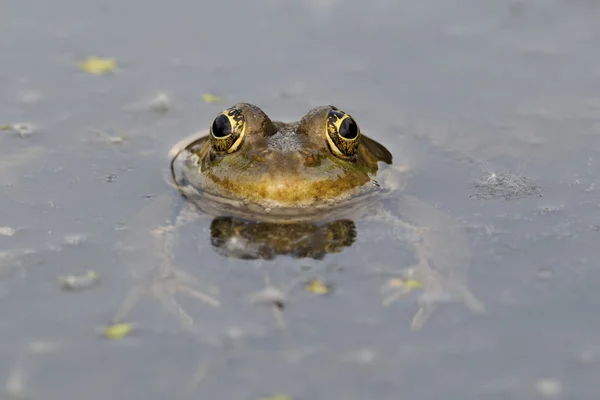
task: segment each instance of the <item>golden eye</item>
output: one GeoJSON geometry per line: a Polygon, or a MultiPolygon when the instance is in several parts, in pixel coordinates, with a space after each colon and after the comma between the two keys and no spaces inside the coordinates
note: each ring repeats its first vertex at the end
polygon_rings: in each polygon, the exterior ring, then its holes
{"type": "Polygon", "coordinates": [[[353,158],[356,153],[358,147],[360,135],[360,130],[354,119],[348,114],[331,105],[331,109],[327,116],[325,134],[330,148],[333,153],[340,158],[349,159],[353,158]]]}
{"type": "Polygon", "coordinates": [[[212,146],[215,152],[223,154],[224,153],[231,153],[237,150],[242,143],[244,139],[246,131],[246,123],[241,109],[237,107],[231,107],[218,115],[214,120],[210,129],[210,138],[212,146]]]}

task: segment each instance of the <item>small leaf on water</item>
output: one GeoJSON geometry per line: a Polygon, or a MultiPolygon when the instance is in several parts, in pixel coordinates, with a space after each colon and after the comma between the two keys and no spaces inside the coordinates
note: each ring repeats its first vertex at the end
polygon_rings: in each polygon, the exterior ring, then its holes
{"type": "Polygon", "coordinates": [[[324,295],[330,293],[331,289],[331,287],[322,281],[318,279],[315,278],[305,285],[305,290],[311,293],[322,295],[324,295]]]}
{"type": "Polygon", "coordinates": [[[264,397],[257,400],[291,400],[293,399],[289,396],[285,394],[280,394],[272,395],[274,396],[264,397]]]}
{"type": "Polygon", "coordinates": [[[218,103],[222,103],[225,99],[221,96],[217,96],[209,93],[206,93],[202,95],[202,97],[204,102],[214,104],[218,103]]]}
{"type": "Polygon", "coordinates": [[[123,338],[130,334],[133,329],[133,325],[129,323],[118,323],[106,327],[104,330],[104,336],[109,339],[114,340],[118,340],[123,338]]]}
{"type": "Polygon", "coordinates": [[[84,71],[90,74],[95,75],[99,75],[111,72],[115,70],[117,66],[117,62],[113,59],[101,58],[94,56],[90,56],[84,61],[79,64],[79,67],[84,71]]]}
{"type": "Polygon", "coordinates": [[[395,278],[388,281],[388,285],[391,287],[398,288],[402,287],[415,288],[420,288],[423,286],[421,282],[416,280],[412,279],[403,280],[399,278],[395,278]]]}

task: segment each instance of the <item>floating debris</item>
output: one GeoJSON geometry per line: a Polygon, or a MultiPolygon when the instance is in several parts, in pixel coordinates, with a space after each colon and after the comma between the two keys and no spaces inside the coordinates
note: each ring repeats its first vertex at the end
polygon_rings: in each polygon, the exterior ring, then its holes
{"type": "Polygon", "coordinates": [[[165,92],[161,91],[152,96],[153,97],[148,96],[141,99],[133,102],[124,106],[122,110],[129,112],[146,112],[151,111],[159,114],[163,114],[169,111],[173,107],[173,102],[170,96],[165,92]]]}
{"type": "Polygon", "coordinates": [[[288,396],[289,395],[279,393],[272,396],[267,397],[263,397],[257,400],[292,400],[292,397],[288,396]]]}
{"type": "Polygon", "coordinates": [[[171,103],[169,96],[163,92],[159,92],[153,99],[149,101],[149,105],[150,109],[156,112],[162,113],[166,113],[170,109],[171,103]]]}
{"type": "Polygon", "coordinates": [[[216,104],[221,103],[225,101],[225,98],[221,96],[217,96],[209,93],[206,93],[202,95],[202,97],[203,101],[207,103],[216,104]]]}
{"type": "Polygon", "coordinates": [[[0,227],[0,235],[5,236],[13,236],[16,232],[16,230],[10,227],[4,226],[6,227],[0,227]]]}
{"type": "Polygon", "coordinates": [[[524,176],[520,173],[506,172],[498,172],[486,171],[486,174],[477,180],[473,186],[477,189],[476,196],[478,199],[503,198],[507,200],[523,198],[533,195],[537,195],[541,197],[543,193],[541,189],[532,183],[524,176]]]}
{"type": "Polygon", "coordinates": [[[554,379],[541,379],[537,381],[536,386],[538,393],[545,397],[550,398],[556,398],[560,396],[562,389],[560,382],[554,379]]]}
{"type": "Polygon", "coordinates": [[[84,61],[79,64],[80,69],[90,74],[95,75],[100,75],[112,72],[116,69],[117,65],[116,60],[112,59],[105,58],[101,58],[94,56],[90,56],[84,61]]]}
{"type": "Polygon", "coordinates": [[[104,131],[96,129],[88,129],[92,132],[97,135],[97,139],[93,141],[108,144],[114,146],[118,146],[122,145],[128,141],[127,135],[111,135],[104,131]]]}
{"type": "Polygon", "coordinates": [[[106,327],[103,332],[103,336],[111,340],[118,340],[123,338],[129,335],[133,330],[133,324],[127,323],[115,323],[117,324],[110,325],[106,327]]]}
{"type": "Polygon", "coordinates": [[[86,289],[98,283],[100,278],[98,274],[94,271],[88,271],[88,273],[84,275],[80,276],[72,275],[64,276],[59,278],[59,282],[62,288],[66,290],[73,291],[86,289]]]}
{"type": "Polygon", "coordinates": [[[308,282],[305,286],[305,290],[308,292],[321,295],[325,295],[330,293],[332,289],[333,288],[329,285],[323,282],[322,280],[315,278],[308,282]]]}
{"type": "Polygon", "coordinates": [[[418,280],[410,278],[403,279],[399,278],[392,278],[387,281],[385,285],[382,289],[382,292],[385,296],[382,302],[383,305],[387,307],[388,306],[410,293],[415,289],[419,289],[424,287],[422,282],[418,280]]]}
{"type": "Polygon", "coordinates": [[[274,306],[281,310],[285,309],[285,294],[279,289],[273,286],[269,286],[251,296],[251,303],[257,304],[274,306]]]}
{"type": "Polygon", "coordinates": [[[422,288],[423,286],[421,282],[413,279],[408,279],[404,280],[399,278],[392,278],[394,279],[390,279],[387,283],[390,288],[408,288],[412,289],[417,288],[422,288]]]}
{"type": "Polygon", "coordinates": [[[17,134],[22,137],[27,137],[31,135],[36,129],[34,125],[30,123],[11,123],[13,124],[8,124],[0,126],[0,131],[8,132],[17,134]]]}
{"type": "Polygon", "coordinates": [[[84,234],[70,234],[65,236],[63,241],[65,245],[72,246],[76,246],[80,245],[85,242],[86,238],[84,234]]]}
{"type": "Polygon", "coordinates": [[[105,137],[107,143],[114,146],[118,146],[123,144],[127,142],[128,139],[124,136],[108,136],[110,137],[105,137]]]}

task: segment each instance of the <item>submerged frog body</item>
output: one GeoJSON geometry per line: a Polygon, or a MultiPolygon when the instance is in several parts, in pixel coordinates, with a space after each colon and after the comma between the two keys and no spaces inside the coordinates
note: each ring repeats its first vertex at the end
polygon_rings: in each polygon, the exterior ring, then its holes
{"type": "MultiPolygon", "coordinates": [[[[329,253],[340,252],[354,243],[357,233],[353,220],[359,218],[381,221],[395,233],[398,227],[415,235],[398,236],[392,240],[406,240],[411,236],[418,264],[406,269],[401,278],[388,287],[394,290],[383,303],[390,303],[416,285],[408,285],[398,288],[398,282],[418,281],[423,290],[420,309],[412,323],[413,328],[420,327],[440,301],[457,296],[463,300],[472,311],[483,311],[483,305],[467,290],[465,271],[471,255],[466,239],[451,218],[415,198],[399,193],[399,188],[403,187],[406,169],[392,165],[392,155],[384,146],[363,134],[353,117],[333,106],[321,106],[310,111],[297,122],[274,122],[258,107],[241,102],[220,113],[213,121],[208,133],[186,139],[175,146],[170,152],[172,178],[176,186],[190,204],[215,217],[211,226],[211,241],[214,249],[223,255],[245,259],[271,259],[279,255],[320,259],[329,253]]],[[[162,230],[164,246],[168,254],[174,245],[177,228],[201,213],[188,209],[187,217],[181,217],[171,226],[162,230]]],[[[169,256],[163,257],[164,263],[170,262],[169,256]]]]}

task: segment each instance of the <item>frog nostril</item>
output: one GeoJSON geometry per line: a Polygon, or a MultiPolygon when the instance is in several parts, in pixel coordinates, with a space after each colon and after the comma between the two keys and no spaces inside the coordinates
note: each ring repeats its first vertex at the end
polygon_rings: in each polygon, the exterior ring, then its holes
{"type": "Polygon", "coordinates": [[[305,150],[299,150],[298,153],[300,156],[305,166],[310,167],[314,166],[318,166],[320,164],[320,160],[318,156],[312,152],[305,150]]]}
{"type": "Polygon", "coordinates": [[[267,149],[263,149],[255,153],[254,158],[255,160],[262,161],[266,159],[272,152],[271,150],[267,149]]]}

